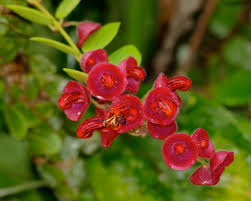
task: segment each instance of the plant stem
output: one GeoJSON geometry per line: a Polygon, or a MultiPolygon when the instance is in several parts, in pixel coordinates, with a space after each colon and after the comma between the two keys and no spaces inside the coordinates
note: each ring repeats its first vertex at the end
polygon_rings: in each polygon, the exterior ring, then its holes
{"type": "Polygon", "coordinates": [[[79,63],[80,59],[80,58],[82,54],[75,44],[72,40],[70,36],[67,33],[62,27],[60,23],[54,18],[40,2],[35,0],[36,1],[28,1],[31,3],[35,6],[41,11],[49,17],[50,17],[55,27],[61,34],[72,48],[76,51],[77,55],[75,58],[76,58],[79,63]]]}
{"type": "Polygon", "coordinates": [[[207,167],[208,164],[207,163],[203,158],[199,157],[198,157],[197,161],[200,162],[203,167],[207,167]]]}
{"type": "Polygon", "coordinates": [[[24,191],[30,190],[42,187],[47,186],[47,183],[45,181],[41,181],[40,180],[36,181],[32,181],[22,184],[11,187],[4,188],[0,188],[0,198],[11,195],[23,192],[24,191]]]}

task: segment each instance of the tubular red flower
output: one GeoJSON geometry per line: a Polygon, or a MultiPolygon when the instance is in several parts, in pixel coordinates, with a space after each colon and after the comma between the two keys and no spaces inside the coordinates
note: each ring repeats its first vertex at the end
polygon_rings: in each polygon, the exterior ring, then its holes
{"type": "Polygon", "coordinates": [[[171,90],[174,91],[178,90],[182,91],[186,91],[189,90],[192,84],[191,80],[189,78],[182,76],[177,76],[172,78],[168,78],[162,73],[161,73],[156,80],[154,84],[154,88],[163,87],[167,87],[171,90]]]}
{"type": "Polygon", "coordinates": [[[87,81],[88,88],[91,94],[92,95],[97,98],[103,100],[112,100],[116,97],[122,94],[125,90],[127,82],[126,77],[126,72],[118,68],[115,65],[111,64],[106,63],[102,64],[99,64],[92,69],[89,73],[87,81]]]}
{"type": "Polygon", "coordinates": [[[200,167],[191,175],[190,180],[193,184],[198,185],[215,185],[219,182],[220,178],[226,167],[232,163],[234,159],[234,154],[233,152],[223,151],[217,151],[214,156],[210,161],[210,166],[202,166],[200,167]]]}
{"type": "Polygon", "coordinates": [[[119,134],[112,130],[113,129],[107,128],[103,128],[99,130],[101,133],[101,144],[103,148],[106,148],[110,146],[113,141],[117,138],[119,134]]]}
{"type": "Polygon", "coordinates": [[[121,133],[126,132],[135,128],[143,124],[144,120],[142,104],[139,98],[135,96],[127,94],[116,98],[112,103],[110,108],[107,114],[106,115],[105,126],[111,128],[117,132],[117,133],[121,133]]]}
{"type": "Polygon", "coordinates": [[[144,110],[145,118],[149,121],[156,124],[164,125],[168,125],[172,123],[176,118],[179,112],[179,106],[180,104],[176,94],[168,89],[169,88],[159,87],[160,88],[153,89],[147,96],[144,103],[144,110]]]}
{"type": "Polygon", "coordinates": [[[92,136],[94,131],[98,131],[98,130],[103,128],[104,117],[93,117],[86,120],[80,124],[77,130],[77,137],[82,138],[88,138],[92,136]]]}
{"type": "Polygon", "coordinates": [[[127,78],[128,80],[126,88],[129,92],[133,93],[137,93],[137,90],[138,92],[142,80],[145,78],[146,74],[143,68],[138,66],[137,63],[137,62],[133,57],[129,57],[127,58],[121,62],[118,66],[121,69],[126,69],[127,73],[127,78]]]}
{"type": "Polygon", "coordinates": [[[214,157],[215,151],[212,143],[211,142],[209,137],[207,131],[201,128],[198,128],[194,133],[192,136],[192,137],[196,142],[198,149],[198,153],[200,157],[206,158],[210,159],[214,157]]]}
{"type": "Polygon", "coordinates": [[[85,40],[93,33],[101,27],[102,26],[98,23],[97,23],[90,21],[85,21],[83,22],[79,25],[77,29],[78,41],[78,47],[81,48],[85,40]]]}
{"type": "Polygon", "coordinates": [[[78,82],[74,81],[69,81],[65,87],[61,96],[59,97],[58,102],[58,107],[62,110],[63,110],[65,114],[70,120],[74,121],[78,121],[82,116],[85,111],[88,107],[90,103],[90,100],[88,92],[85,86],[78,82]]]}
{"type": "Polygon", "coordinates": [[[162,125],[154,124],[149,121],[148,121],[147,125],[149,134],[154,138],[158,139],[163,140],[169,136],[177,131],[177,123],[175,121],[171,123],[172,124],[166,126],[162,125]]]}
{"type": "Polygon", "coordinates": [[[177,134],[173,134],[166,138],[162,148],[162,152],[163,158],[168,167],[173,169],[176,170],[184,170],[192,167],[196,161],[197,159],[198,153],[196,144],[190,136],[184,133],[175,133],[177,134]]]}
{"type": "Polygon", "coordinates": [[[85,73],[89,73],[92,68],[98,64],[103,63],[107,63],[108,61],[108,57],[105,51],[106,50],[100,49],[96,49],[98,50],[95,50],[87,52],[82,56],[80,64],[82,69],[85,73]]]}

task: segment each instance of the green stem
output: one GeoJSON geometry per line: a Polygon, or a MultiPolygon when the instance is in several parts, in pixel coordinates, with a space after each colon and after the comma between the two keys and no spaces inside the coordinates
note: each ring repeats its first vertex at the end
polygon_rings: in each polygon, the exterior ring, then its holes
{"type": "Polygon", "coordinates": [[[11,187],[4,188],[0,188],[0,198],[7,196],[12,195],[23,192],[24,191],[30,190],[42,187],[47,186],[47,183],[44,181],[32,181],[19,185],[11,187]]]}
{"type": "Polygon", "coordinates": [[[203,158],[199,157],[198,157],[197,161],[200,162],[203,167],[207,167],[208,164],[207,163],[203,158]]]}
{"type": "Polygon", "coordinates": [[[55,27],[61,34],[72,48],[75,50],[78,55],[77,54],[76,58],[79,63],[80,59],[80,58],[82,54],[75,44],[72,40],[70,36],[67,33],[62,27],[60,23],[54,18],[40,2],[35,0],[36,1],[28,1],[31,3],[35,6],[41,11],[49,17],[50,17],[55,27]]]}

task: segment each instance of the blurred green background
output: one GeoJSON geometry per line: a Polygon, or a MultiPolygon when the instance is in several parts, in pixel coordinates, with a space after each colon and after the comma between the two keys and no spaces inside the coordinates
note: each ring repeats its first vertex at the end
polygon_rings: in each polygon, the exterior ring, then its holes
{"type": "MultiPolygon", "coordinates": [[[[117,37],[106,49],[109,53],[126,44],[135,44],[143,54],[143,66],[149,75],[137,95],[141,97],[152,87],[152,82],[161,70],[168,75],[186,74],[193,80],[192,92],[181,94],[183,105],[178,119],[179,131],[184,131],[190,134],[197,128],[201,127],[208,131],[216,150],[226,149],[235,152],[235,161],[225,171],[219,184],[215,186],[195,186],[190,183],[189,177],[197,166],[185,171],[173,171],[166,166],[162,159],[161,151],[162,141],[156,140],[148,136],[142,139],[122,134],[107,150],[101,148],[99,134],[85,141],[75,138],[75,132],[79,123],[70,122],[57,107],[57,100],[64,85],[70,79],[62,71],[63,66],[80,70],[74,58],[44,45],[29,41],[30,36],[42,36],[64,41],[58,33],[52,33],[45,27],[31,23],[19,17],[4,7],[8,4],[27,4],[22,0],[0,0],[0,153],[0,200],[9,201],[158,201],[193,201],[197,200],[214,201],[240,201],[251,200],[251,120],[251,27],[250,23],[251,1],[231,0],[82,0],[80,4],[67,19],[76,21],[93,20],[103,24],[114,21],[122,21],[121,28],[117,37]],[[31,189],[19,193],[13,193],[23,189],[31,189]]],[[[60,0],[43,0],[44,5],[53,13],[60,0]]],[[[76,42],[76,29],[70,26],[67,30],[76,42]]],[[[94,108],[90,106],[84,118],[94,115],[94,108]]]]}

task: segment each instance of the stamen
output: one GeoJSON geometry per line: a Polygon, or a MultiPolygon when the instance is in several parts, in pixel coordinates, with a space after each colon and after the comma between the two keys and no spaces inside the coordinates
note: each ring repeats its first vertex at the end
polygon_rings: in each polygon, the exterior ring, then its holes
{"type": "Polygon", "coordinates": [[[72,105],[73,104],[81,103],[85,102],[85,99],[80,92],[76,92],[74,93],[66,93],[61,96],[59,102],[59,107],[63,110],[70,108],[72,105]]]}
{"type": "Polygon", "coordinates": [[[105,73],[101,78],[101,82],[103,83],[105,87],[110,88],[114,86],[115,82],[114,77],[110,74],[105,73]]]}
{"type": "Polygon", "coordinates": [[[183,154],[185,151],[185,146],[182,144],[179,144],[175,145],[174,149],[177,154],[183,154]]]}
{"type": "Polygon", "coordinates": [[[203,148],[203,150],[208,148],[209,145],[208,140],[204,139],[200,140],[200,146],[202,150],[203,148]]]}
{"type": "Polygon", "coordinates": [[[151,104],[151,107],[153,111],[158,112],[158,110],[160,110],[165,113],[168,117],[170,117],[174,115],[177,109],[177,105],[172,101],[167,99],[161,98],[159,98],[159,99],[151,104]]]}
{"type": "Polygon", "coordinates": [[[128,77],[132,77],[136,79],[143,80],[145,77],[145,72],[141,67],[135,66],[133,67],[127,67],[127,75],[128,77]]]}
{"type": "Polygon", "coordinates": [[[95,65],[97,63],[95,58],[92,56],[90,56],[87,61],[86,64],[86,66],[90,67],[95,65]]]}

